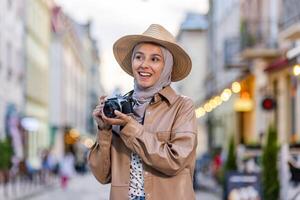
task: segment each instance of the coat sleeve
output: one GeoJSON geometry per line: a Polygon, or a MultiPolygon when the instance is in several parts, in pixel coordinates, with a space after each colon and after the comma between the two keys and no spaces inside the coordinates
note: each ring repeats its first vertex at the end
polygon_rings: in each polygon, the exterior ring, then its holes
{"type": "Polygon", "coordinates": [[[112,135],[111,131],[112,130],[108,131],[103,130],[98,132],[98,137],[96,142],[91,149],[88,156],[88,162],[91,170],[93,174],[99,182],[103,184],[110,183],[111,181],[111,157],[110,152],[112,140],[112,135]]]}
{"type": "Polygon", "coordinates": [[[127,123],[121,131],[121,137],[127,147],[139,155],[146,164],[154,168],[164,174],[169,176],[173,176],[179,173],[182,169],[186,167],[188,160],[194,157],[195,151],[197,144],[197,129],[194,105],[191,100],[186,100],[176,116],[175,121],[171,122],[173,126],[170,140],[166,141],[160,141],[156,133],[144,131],[144,126],[133,120],[127,123]]]}

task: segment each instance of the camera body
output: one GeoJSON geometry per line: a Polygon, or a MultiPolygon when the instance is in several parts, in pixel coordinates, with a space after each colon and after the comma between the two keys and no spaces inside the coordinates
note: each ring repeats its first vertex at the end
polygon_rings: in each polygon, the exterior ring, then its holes
{"type": "Polygon", "coordinates": [[[103,109],[104,115],[110,118],[115,118],[116,116],[114,113],[115,110],[117,110],[125,114],[133,113],[133,105],[135,104],[134,101],[131,96],[125,96],[117,95],[116,97],[110,98],[106,100],[103,109]]]}

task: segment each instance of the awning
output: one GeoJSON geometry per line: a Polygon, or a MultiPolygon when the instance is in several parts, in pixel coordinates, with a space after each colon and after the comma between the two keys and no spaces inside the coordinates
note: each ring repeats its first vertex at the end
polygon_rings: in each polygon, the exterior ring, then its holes
{"type": "Polygon", "coordinates": [[[264,71],[269,73],[283,69],[289,66],[289,62],[287,58],[285,57],[281,57],[279,58],[274,61],[269,65],[266,67],[264,71]]]}

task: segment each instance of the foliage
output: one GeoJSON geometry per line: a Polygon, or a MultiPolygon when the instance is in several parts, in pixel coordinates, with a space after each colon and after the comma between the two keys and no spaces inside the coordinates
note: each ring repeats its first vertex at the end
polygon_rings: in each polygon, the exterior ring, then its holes
{"type": "Polygon", "coordinates": [[[4,140],[0,140],[0,170],[6,170],[10,169],[12,162],[11,164],[11,160],[13,155],[13,148],[12,148],[10,139],[6,139],[4,140]]]}
{"type": "Polygon", "coordinates": [[[234,136],[231,136],[230,141],[229,139],[229,144],[228,155],[225,165],[225,172],[232,171],[238,170],[237,169],[237,164],[236,159],[237,161],[236,154],[236,147],[234,139],[234,136]]]}
{"type": "Polygon", "coordinates": [[[250,33],[248,26],[249,26],[249,22],[248,22],[244,20],[242,22],[241,20],[240,28],[241,44],[241,48],[243,49],[254,46],[256,42],[256,39],[254,35],[250,33]]]}
{"type": "Polygon", "coordinates": [[[229,141],[228,147],[227,158],[223,166],[222,170],[218,173],[217,178],[218,182],[224,186],[225,188],[225,177],[228,172],[232,171],[236,171],[237,169],[236,147],[234,137],[233,135],[232,135],[229,141]]]}
{"type": "Polygon", "coordinates": [[[277,160],[279,148],[277,136],[277,130],[271,125],[268,129],[267,141],[263,149],[262,160],[262,180],[263,192],[263,196],[265,200],[275,200],[279,199],[279,191],[280,189],[278,175],[278,171],[277,160]]]}

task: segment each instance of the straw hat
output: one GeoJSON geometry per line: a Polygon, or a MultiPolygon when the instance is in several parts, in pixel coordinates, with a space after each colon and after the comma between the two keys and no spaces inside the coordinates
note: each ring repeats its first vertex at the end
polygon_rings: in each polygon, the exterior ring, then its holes
{"type": "Polygon", "coordinates": [[[124,71],[133,77],[133,74],[131,64],[131,55],[134,47],[138,44],[144,42],[149,42],[158,44],[166,48],[172,53],[173,57],[173,67],[172,71],[171,80],[174,82],[184,79],[190,72],[192,63],[190,58],[186,52],[177,44],[173,35],[160,25],[156,24],[152,24],[143,34],[137,35],[128,35],[121,38],[117,40],[114,44],[113,49],[114,55],[117,61],[124,71]]]}

